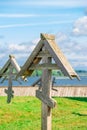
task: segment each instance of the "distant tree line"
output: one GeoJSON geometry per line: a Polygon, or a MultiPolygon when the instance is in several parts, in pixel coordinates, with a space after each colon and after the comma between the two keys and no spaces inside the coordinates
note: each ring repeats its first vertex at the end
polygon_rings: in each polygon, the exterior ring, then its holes
{"type": "MultiPolygon", "coordinates": [[[[62,72],[59,70],[52,70],[52,76],[64,76],[62,72]]],[[[40,70],[35,70],[32,75],[33,76],[41,76],[42,75],[42,71],[40,70]]]]}

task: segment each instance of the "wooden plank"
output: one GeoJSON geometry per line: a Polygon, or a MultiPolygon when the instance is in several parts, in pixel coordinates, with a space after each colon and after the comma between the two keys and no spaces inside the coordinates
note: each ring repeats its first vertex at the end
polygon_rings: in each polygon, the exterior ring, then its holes
{"type": "MultiPolygon", "coordinates": [[[[0,76],[4,77],[9,75],[9,72],[5,72],[7,73],[4,73],[1,75],[0,76]]],[[[14,74],[14,72],[11,74],[16,75],[17,75],[16,71],[14,74]]]]}
{"type": "MultiPolygon", "coordinates": [[[[56,91],[55,91],[51,89],[51,96],[56,97],[87,97],[87,86],[54,86],[54,89],[58,90],[56,91]]],[[[14,92],[14,96],[36,96],[36,93],[35,95],[37,88],[38,90],[38,86],[33,87],[31,86],[13,86],[13,89],[15,93],[14,92]]],[[[0,86],[0,96],[6,96],[6,93],[4,93],[4,89],[8,88],[6,87],[8,86],[0,86]]]]}
{"type": "Polygon", "coordinates": [[[57,91],[52,91],[52,96],[65,97],[87,97],[87,86],[59,86],[57,87],[53,87],[57,89],[57,91]]]}
{"type": "MultiPolygon", "coordinates": [[[[21,71],[21,67],[20,67],[15,59],[16,58],[12,55],[9,55],[11,64],[13,66],[16,71],[16,73],[14,73],[14,76],[16,74],[16,76],[18,72],[19,73],[21,71]]],[[[20,78],[25,81],[26,80],[28,80],[23,76],[20,77],[20,78]]],[[[17,79],[16,78],[16,80],[17,80],[17,79]]]]}
{"type": "Polygon", "coordinates": [[[0,79],[2,76],[7,70],[10,65],[10,59],[9,59],[0,71],[0,79]]]}
{"type": "Polygon", "coordinates": [[[46,56],[47,57],[52,57],[48,51],[43,51],[39,52],[39,53],[37,57],[41,57],[42,58],[45,54],[46,56]]]}
{"type": "Polygon", "coordinates": [[[35,69],[35,68],[30,69],[31,66],[34,65],[36,65],[40,62],[41,58],[35,57],[35,59],[34,59],[32,64],[27,70],[26,69],[23,75],[24,78],[28,77],[26,76],[31,76],[33,72],[35,69]]]}
{"type": "Polygon", "coordinates": [[[56,105],[56,101],[51,98],[50,98],[46,95],[40,91],[38,89],[36,92],[36,97],[38,98],[48,106],[51,108],[54,108],[56,105]]]}
{"type": "Polygon", "coordinates": [[[75,77],[79,79],[78,75],[76,73],[72,67],[69,63],[68,61],[60,49],[57,45],[54,40],[50,40],[46,39],[48,40],[44,40],[45,46],[48,50],[50,54],[51,54],[57,65],[60,70],[61,68],[61,70],[65,75],[70,77],[72,80],[72,77],[75,77]]]}
{"type": "Polygon", "coordinates": [[[49,39],[50,40],[54,40],[55,38],[55,36],[53,35],[45,34],[41,33],[41,36],[40,36],[42,40],[49,39]]]}
{"type": "Polygon", "coordinates": [[[45,63],[43,64],[36,64],[38,65],[33,64],[29,69],[30,70],[42,70],[48,68],[46,69],[52,70],[57,69],[58,71],[58,66],[55,64],[51,64],[45,63]]]}
{"type": "Polygon", "coordinates": [[[17,77],[19,77],[19,76],[24,74],[27,69],[28,71],[28,68],[32,65],[35,58],[36,56],[37,58],[37,54],[38,55],[40,51],[43,46],[43,41],[41,39],[39,42],[29,57],[21,69],[22,70],[18,73],[17,77]]]}
{"type": "MultiPolygon", "coordinates": [[[[51,123],[52,112],[51,107],[50,107],[46,104],[43,102],[42,103],[42,111],[41,116],[42,114],[41,125],[41,130],[51,130],[51,126],[52,128],[51,124],[52,122],[51,123]]],[[[41,84],[42,88],[42,93],[48,97],[51,98],[51,84],[52,86],[51,79],[51,70],[45,69],[44,68],[42,75],[42,81],[41,79],[42,86],[41,84]]],[[[51,60],[53,59],[46,57],[45,54],[42,60],[43,63],[51,63],[51,60]]],[[[47,48],[44,47],[43,49],[45,50],[47,48]]]]}
{"type": "MultiPolygon", "coordinates": [[[[50,107],[46,104],[43,102],[42,103],[42,114],[41,112],[42,116],[41,122],[42,120],[41,130],[51,130],[52,124],[51,126],[52,120],[52,111],[50,107]]],[[[46,68],[43,72],[42,77],[42,92],[50,98],[51,98],[51,73],[50,69],[49,72],[46,68]]]]}
{"type": "Polygon", "coordinates": [[[7,78],[7,76],[4,76],[0,83],[3,83],[7,78]]]}
{"type": "Polygon", "coordinates": [[[20,67],[15,59],[16,58],[12,55],[9,55],[12,66],[14,67],[17,72],[20,72],[21,68],[20,67]]]}
{"type": "MultiPolygon", "coordinates": [[[[26,70],[23,75],[24,79],[28,76],[31,76],[34,70],[26,70]]],[[[17,75],[18,77],[18,74],[17,75]]]]}

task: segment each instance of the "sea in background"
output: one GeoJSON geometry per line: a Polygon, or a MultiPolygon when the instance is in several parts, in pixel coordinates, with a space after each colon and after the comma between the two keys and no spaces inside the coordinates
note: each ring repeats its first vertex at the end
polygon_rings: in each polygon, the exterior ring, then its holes
{"type": "MultiPolygon", "coordinates": [[[[87,86],[87,76],[80,76],[80,80],[76,79],[77,78],[72,79],[72,80],[67,77],[52,77],[52,82],[53,80],[54,79],[55,79],[53,85],[56,86],[87,86]]],[[[18,83],[18,81],[13,81],[13,86],[30,86],[41,77],[37,76],[32,76],[34,77],[29,77],[28,76],[27,81],[22,81],[20,78],[18,83]]],[[[0,79],[0,86],[8,86],[8,80],[6,80],[2,83],[1,84],[2,79],[0,79]]]]}

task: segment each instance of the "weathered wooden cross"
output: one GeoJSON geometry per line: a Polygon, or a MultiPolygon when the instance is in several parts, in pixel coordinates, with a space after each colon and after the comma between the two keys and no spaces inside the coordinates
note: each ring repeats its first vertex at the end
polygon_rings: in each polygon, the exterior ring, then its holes
{"type": "Polygon", "coordinates": [[[43,71],[41,79],[41,89],[36,91],[36,97],[40,99],[42,102],[42,114],[41,119],[42,121],[41,126],[41,130],[51,130],[51,119],[52,113],[51,115],[52,110],[56,105],[56,101],[51,98],[51,88],[52,84],[51,79],[51,71],[54,69],[60,69],[63,73],[65,75],[71,78],[75,77],[79,79],[78,75],[75,72],[69,63],[60,49],[55,42],[55,38],[54,35],[42,34],[41,33],[41,38],[39,42],[27,60],[21,70],[18,74],[17,77],[24,75],[25,77],[30,76],[33,72],[33,71],[37,69],[39,70],[41,69],[43,71]],[[55,62],[54,64],[52,61],[52,57],[55,62]]]}
{"type": "MultiPolygon", "coordinates": [[[[12,99],[14,95],[14,91],[12,89],[12,81],[15,80],[17,79],[15,79],[17,74],[21,69],[16,61],[14,56],[10,55],[9,54],[9,59],[8,60],[1,70],[0,71],[0,78],[3,78],[1,82],[2,83],[6,80],[8,80],[8,89],[5,89],[5,93],[7,94],[7,103],[10,103],[11,101],[11,97],[12,99]]],[[[18,79],[16,80],[20,83],[21,83],[18,79]]],[[[24,78],[22,77],[21,77],[22,79],[24,78]]]]}

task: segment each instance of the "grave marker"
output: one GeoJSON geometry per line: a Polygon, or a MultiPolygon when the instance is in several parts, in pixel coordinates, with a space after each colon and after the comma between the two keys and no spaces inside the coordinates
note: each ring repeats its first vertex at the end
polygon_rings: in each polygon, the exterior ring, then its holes
{"type": "MultiPolygon", "coordinates": [[[[13,98],[14,94],[13,96],[14,92],[12,89],[12,81],[15,80],[16,80],[16,77],[17,74],[21,69],[17,62],[16,61],[14,56],[10,55],[9,54],[9,59],[8,60],[0,71],[0,78],[3,78],[1,82],[2,84],[7,78],[8,82],[8,89],[5,89],[5,93],[7,94],[7,103],[10,103],[11,102],[11,98],[13,98]],[[14,71],[15,69],[15,73],[14,71]]],[[[20,84],[21,83],[18,79],[17,80],[20,84]]],[[[24,79],[23,75],[21,78],[24,79]]]]}
{"type": "Polygon", "coordinates": [[[80,78],[78,76],[71,66],[60,49],[56,44],[54,35],[42,34],[41,35],[41,39],[30,56],[25,63],[21,70],[17,75],[17,77],[24,75],[26,77],[31,75],[35,69],[41,69],[43,71],[41,79],[41,89],[36,91],[36,97],[40,99],[42,101],[42,105],[41,124],[41,130],[51,130],[51,120],[52,112],[51,114],[52,108],[54,108],[56,105],[56,101],[51,98],[51,88],[52,84],[51,79],[51,70],[54,69],[60,69],[64,74],[72,79],[75,77],[78,79],[80,78]],[[52,58],[54,59],[55,63],[56,64],[52,63],[52,58]]]}

